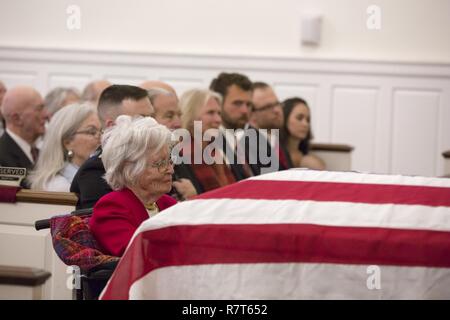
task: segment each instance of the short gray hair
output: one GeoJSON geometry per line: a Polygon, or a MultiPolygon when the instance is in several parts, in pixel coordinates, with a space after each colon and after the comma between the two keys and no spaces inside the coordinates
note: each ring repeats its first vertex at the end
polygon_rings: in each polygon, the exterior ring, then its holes
{"type": "Polygon", "coordinates": [[[105,168],[105,179],[113,190],[119,190],[129,186],[133,186],[144,171],[147,164],[147,157],[149,153],[153,154],[157,153],[165,146],[171,146],[171,133],[166,127],[156,122],[156,120],[150,117],[133,117],[126,115],[120,115],[116,120],[116,125],[106,130],[102,137],[102,144],[103,150],[101,158],[105,168]]]}
{"type": "Polygon", "coordinates": [[[156,98],[161,95],[167,96],[169,97],[173,97],[177,98],[176,95],[169,91],[165,89],[161,88],[152,88],[147,90],[148,94],[148,96],[152,105],[154,106],[156,98]]]}
{"type": "Polygon", "coordinates": [[[58,110],[65,106],[64,102],[69,94],[72,94],[80,98],[80,95],[77,90],[73,88],[57,87],[52,90],[45,96],[44,103],[47,108],[47,109],[50,114],[51,115],[55,114],[58,110]]]}

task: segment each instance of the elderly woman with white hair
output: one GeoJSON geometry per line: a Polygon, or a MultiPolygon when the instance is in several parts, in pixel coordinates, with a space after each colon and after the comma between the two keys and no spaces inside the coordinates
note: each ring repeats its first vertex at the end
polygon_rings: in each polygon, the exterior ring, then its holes
{"type": "Polygon", "coordinates": [[[74,176],[78,169],[90,156],[100,144],[100,137],[101,131],[100,122],[96,111],[94,107],[88,104],[84,104],[74,103],[56,112],[50,121],[47,130],[36,166],[29,176],[28,179],[31,184],[31,189],[61,192],[69,192],[70,186],[74,176]]]}
{"type": "Polygon", "coordinates": [[[102,161],[106,170],[105,179],[114,191],[103,196],[95,205],[89,223],[92,232],[105,254],[116,256],[122,256],[132,236],[141,223],[159,212],[175,204],[176,200],[165,194],[171,190],[172,183],[173,165],[171,158],[171,133],[165,126],[158,124],[152,117],[139,118],[135,119],[126,115],[121,115],[116,120],[116,125],[107,130],[102,137],[102,161]]]}

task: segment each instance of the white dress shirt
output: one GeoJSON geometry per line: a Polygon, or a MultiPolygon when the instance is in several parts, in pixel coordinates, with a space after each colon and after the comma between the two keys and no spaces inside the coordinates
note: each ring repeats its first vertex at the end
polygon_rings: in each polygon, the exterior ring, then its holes
{"type": "Polygon", "coordinates": [[[70,186],[75,175],[79,167],[71,163],[66,163],[65,167],[46,184],[44,188],[45,191],[64,192],[70,192],[70,186]]]}

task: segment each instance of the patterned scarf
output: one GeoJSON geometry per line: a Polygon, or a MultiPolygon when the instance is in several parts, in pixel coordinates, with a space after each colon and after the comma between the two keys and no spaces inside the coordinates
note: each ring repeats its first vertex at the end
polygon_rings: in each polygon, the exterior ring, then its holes
{"type": "MultiPolygon", "coordinates": [[[[191,164],[190,165],[193,170],[198,182],[202,185],[205,192],[225,186],[230,184],[236,182],[236,180],[233,174],[226,164],[224,160],[222,164],[214,163],[210,165],[203,162],[203,160],[201,164],[194,164],[194,142],[192,139],[191,144],[191,152],[190,156],[191,160],[191,164]]],[[[214,151],[212,156],[215,156],[214,151]]],[[[203,153],[203,147],[202,150],[203,153]]]]}

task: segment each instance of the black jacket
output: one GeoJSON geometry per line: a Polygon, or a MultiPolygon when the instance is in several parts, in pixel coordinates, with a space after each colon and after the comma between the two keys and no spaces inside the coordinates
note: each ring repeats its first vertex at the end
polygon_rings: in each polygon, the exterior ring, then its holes
{"type": "MultiPolygon", "coordinates": [[[[6,131],[0,138],[0,166],[5,167],[18,167],[27,169],[27,174],[33,169],[34,165],[22,150],[6,131]]],[[[22,187],[29,188],[29,186],[25,180],[22,181],[22,187]]]]}
{"type": "Polygon", "coordinates": [[[70,191],[76,193],[78,197],[78,201],[76,209],[92,208],[99,199],[104,195],[112,191],[112,190],[103,177],[105,173],[105,169],[101,159],[101,154],[102,150],[99,148],[94,155],[84,162],[75,175],[70,188],[70,191]]]}
{"type": "MultiPolygon", "coordinates": [[[[274,172],[289,169],[292,165],[289,158],[286,158],[287,164],[283,165],[280,161],[277,151],[271,145],[265,136],[257,129],[250,126],[244,130],[246,134],[241,143],[245,143],[245,149],[246,159],[252,170],[254,175],[259,175],[262,173],[274,172]],[[256,136],[256,142],[250,140],[251,134],[249,133],[253,133],[253,136],[256,136]],[[263,159],[261,155],[271,159],[268,163],[266,163],[268,159],[263,159]],[[272,162],[272,157],[275,162],[272,162]]],[[[281,152],[286,155],[288,153],[280,143],[281,152]]]]}

